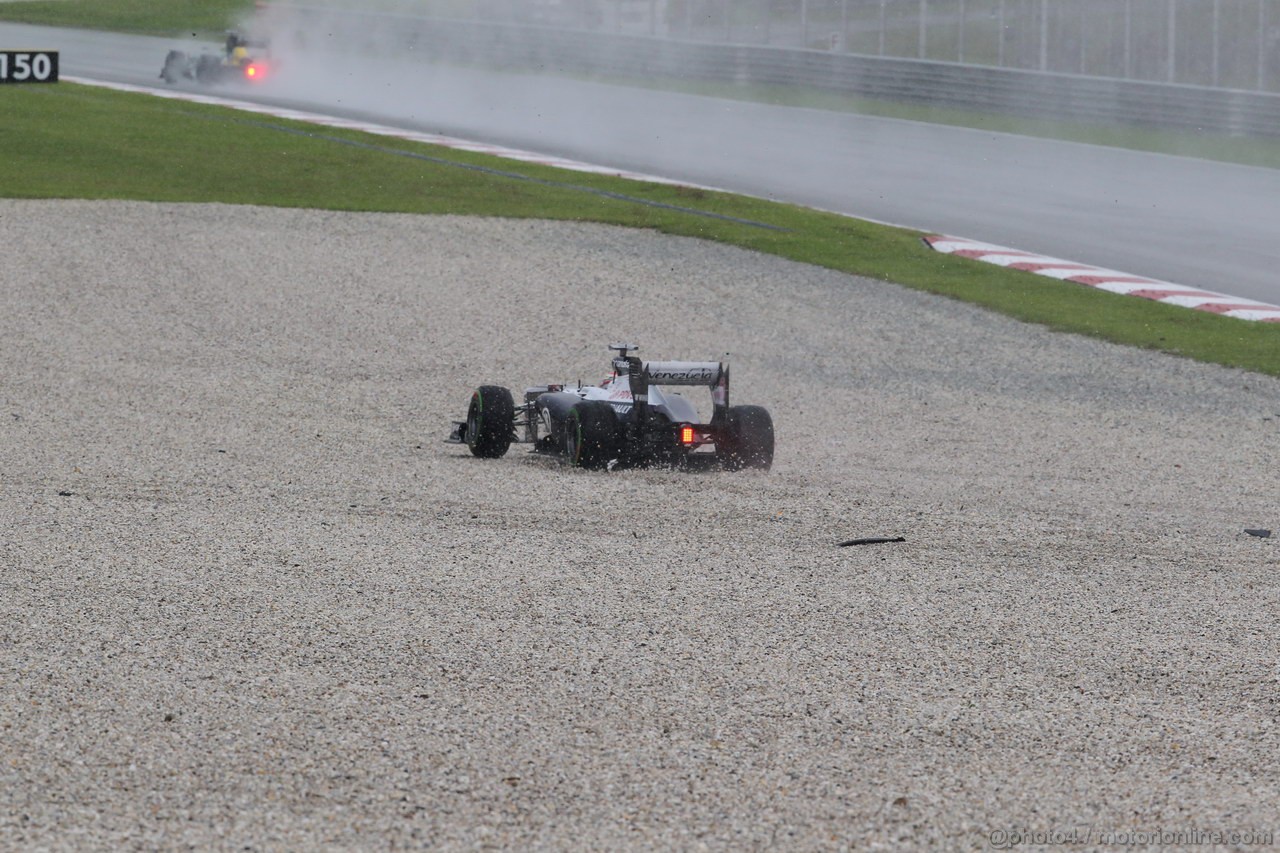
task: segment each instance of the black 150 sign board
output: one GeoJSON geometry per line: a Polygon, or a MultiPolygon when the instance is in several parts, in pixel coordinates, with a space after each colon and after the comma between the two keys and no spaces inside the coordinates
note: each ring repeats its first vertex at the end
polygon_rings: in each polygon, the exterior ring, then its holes
{"type": "Polygon", "coordinates": [[[58,51],[0,51],[0,84],[15,83],[51,83],[58,81],[59,57],[58,51]]]}

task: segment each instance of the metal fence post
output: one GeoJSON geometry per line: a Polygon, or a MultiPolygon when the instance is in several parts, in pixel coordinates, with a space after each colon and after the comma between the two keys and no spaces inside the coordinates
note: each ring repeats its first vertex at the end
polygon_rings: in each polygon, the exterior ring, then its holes
{"type": "Polygon", "coordinates": [[[1005,4],[1006,0],[999,0],[998,5],[998,22],[997,47],[998,63],[999,67],[1005,67],[1005,45],[1006,31],[1005,4]]]}
{"type": "Polygon", "coordinates": [[[887,12],[887,0],[880,0],[880,16],[879,25],[878,56],[885,56],[886,46],[887,12]]]}
{"type": "Polygon", "coordinates": [[[1258,0],[1257,24],[1258,34],[1258,47],[1257,68],[1256,89],[1260,91],[1265,88],[1266,66],[1266,13],[1265,0],[1258,0]]]}
{"type": "Polygon", "coordinates": [[[959,23],[958,46],[958,61],[963,64],[965,60],[965,32],[967,24],[966,13],[966,5],[965,0],[959,0],[959,23]]]}
{"type": "Polygon", "coordinates": [[[1040,34],[1039,57],[1039,71],[1047,71],[1048,67],[1048,0],[1041,0],[1040,7],[1040,34]]]}
{"type": "Polygon", "coordinates": [[[918,44],[918,58],[925,59],[927,54],[927,32],[928,4],[927,0],[919,0],[918,44]]]}
{"type": "Polygon", "coordinates": [[[1167,69],[1167,81],[1171,83],[1176,80],[1176,54],[1177,32],[1177,0],[1167,0],[1167,55],[1166,59],[1167,69]]]}
{"type": "Polygon", "coordinates": [[[1211,58],[1211,85],[1218,86],[1220,79],[1220,26],[1221,0],[1213,0],[1212,7],[1212,35],[1211,58]]]}
{"type": "Polygon", "coordinates": [[[1079,73],[1083,75],[1089,72],[1087,68],[1089,37],[1089,22],[1085,3],[1079,1],[1078,6],[1079,11],[1078,18],[1079,33],[1078,66],[1079,73]]]}
{"type": "Polygon", "coordinates": [[[1132,0],[1124,0],[1124,46],[1123,50],[1124,68],[1124,79],[1133,79],[1132,48],[1132,0]]]}
{"type": "Polygon", "coordinates": [[[808,0],[801,0],[800,8],[801,18],[801,47],[807,48],[809,43],[808,34],[808,0]]]}

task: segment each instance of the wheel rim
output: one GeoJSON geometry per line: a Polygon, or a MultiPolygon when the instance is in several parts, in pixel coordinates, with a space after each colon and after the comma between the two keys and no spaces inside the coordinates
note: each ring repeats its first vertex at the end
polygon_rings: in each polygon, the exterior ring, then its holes
{"type": "Polygon", "coordinates": [[[565,449],[567,457],[571,465],[578,465],[581,445],[581,437],[580,433],[581,427],[580,421],[574,416],[567,425],[566,430],[565,449]]]}
{"type": "Polygon", "coordinates": [[[479,436],[482,422],[482,403],[478,392],[473,395],[471,404],[468,411],[467,422],[466,442],[470,446],[474,446],[479,436]]]}

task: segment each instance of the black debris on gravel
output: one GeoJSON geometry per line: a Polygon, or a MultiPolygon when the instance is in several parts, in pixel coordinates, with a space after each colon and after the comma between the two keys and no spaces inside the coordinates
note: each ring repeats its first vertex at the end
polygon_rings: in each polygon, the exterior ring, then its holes
{"type": "Polygon", "coordinates": [[[906,541],[904,537],[870,537],[868,538],[862,538],[854,539],[838,543],[838,547],[844,547],[860,545],[878,544],[904,542],[906,541]]]}

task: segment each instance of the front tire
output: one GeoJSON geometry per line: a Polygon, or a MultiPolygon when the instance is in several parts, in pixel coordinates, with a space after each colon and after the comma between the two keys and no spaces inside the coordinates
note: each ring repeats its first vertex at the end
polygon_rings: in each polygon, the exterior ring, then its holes
{"type": "Polygon", "coordinates": [[[615,458],[617,419],[615,411],[607,402],[596,400],[576,403],[566,417],[564,425],[563,446],[566,460],[571,466],[597,470],[607,467],[610,460],[615,458]]]}
{"type": "Polygon", "coordinates": [[[482,386],[473,393],[468,410],[464,435],[466,443],[474,456],[482,458],[500,458],[507,452],[514,437],[514,401],[510,390],[499,386],[482,386]]]}
{"type": "Polygon", "coordinates": [[[762,406],[731,406],[726,414],[723,440],[719,451],[723,465],[729,470],[755,469],[769,470],[772,464],[775,446],[774,428],[771,416],[762,406]]]}

